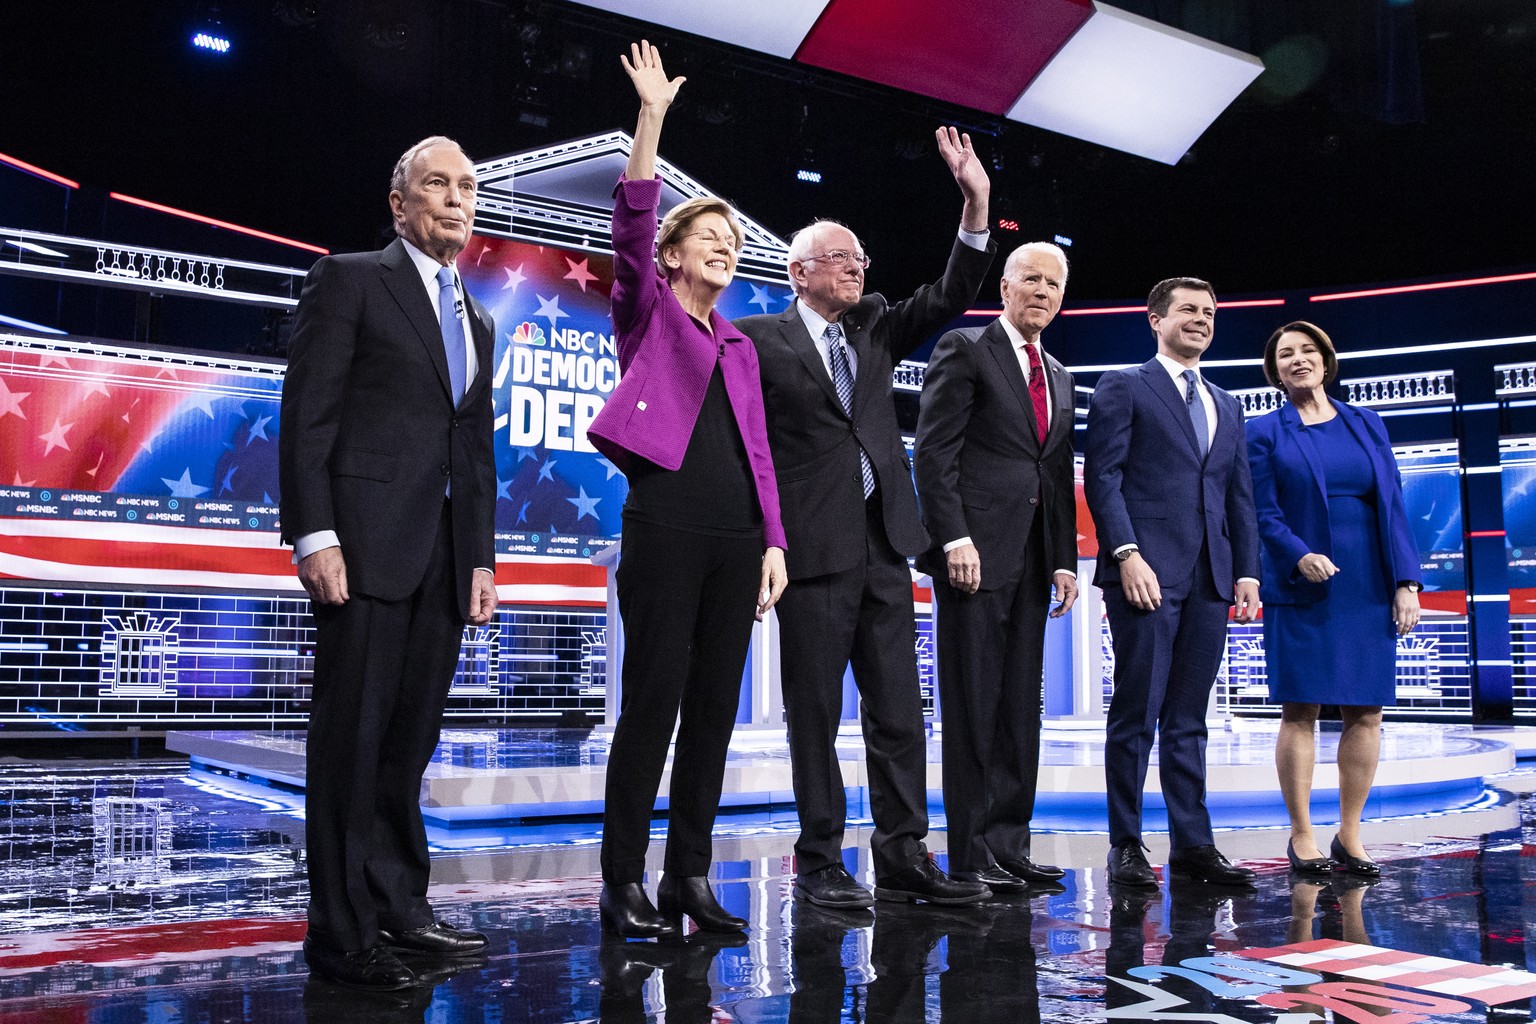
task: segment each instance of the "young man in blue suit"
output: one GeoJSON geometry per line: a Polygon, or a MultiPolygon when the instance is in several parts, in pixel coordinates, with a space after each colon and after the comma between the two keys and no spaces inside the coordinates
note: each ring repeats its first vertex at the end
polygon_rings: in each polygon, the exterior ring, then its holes
{"type": "Polygon", "coordinates": [[[1252,485],[1239,402],[1202,379],[1198,363],[1212,341],[1217,300],[1209,283],[1190,277],[1161,281],[1149,294],[1148,315],[1158,354],[1140,367],[1108,372],[1100,378],[1090,406],[1085,441],[1084,493],[1098,533],[1099,555],[1094,583],[1102,588],[1115,654],[1114,694],[1108,714],[1105,761],[1110,833],[1109,877],[1112,883],[1145,888],[1157,885],[1142,842],[1142,792],[1154,735],[1159,741],[1159,776],[1168,811],[1170,838],[1169,868],[1175,873],[1218,884],[1248,885],[1254,873],[1230,864],[1214,845],[1205,798],[1206,707],[1224,651],[1229,607],[1239,623],[1253,620],[1258,607],[1259,550],[1252,485]]]}

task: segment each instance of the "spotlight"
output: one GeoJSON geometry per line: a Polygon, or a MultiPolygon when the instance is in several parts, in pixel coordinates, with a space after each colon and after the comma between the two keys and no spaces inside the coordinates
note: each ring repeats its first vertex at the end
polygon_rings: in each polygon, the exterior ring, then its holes
{"type": "Polygon", "coordinates": [[[201,9],[201,14],[190,40],[193,47],[224,55],[229,52],[232,45],[221,21],[219,7],[208,4],[201,9]]]}
{"type": "Polygon", "coordinates": [[[222,54],[227,53],[231,47],[231,43],[229,39],[205,31],[201,31],[193,35],[191,42],[193,46],[222,54]]]}
{"type": "Polygon", "coordinates": [[[806,168],[801,168],[796,170],[796,180],[806,183],[815,184],[820,184],[822,181],[822,172],[806,168]]]}
{"type": "Polygon", "coordinates": [[[1054,234],[1053,239],[1056,244],[1065,248],[1070,248],[1073,244],[1073,240],[1069,237],[1059,234],[1054,234]]]}
{"type": "Polygon", "coordinates": [[[1020,230],[1020,225],[1018,221],[1010,218],[1001,218],[997,221],[997,225],[1000,230],[1016,232],[1020,230]]]}

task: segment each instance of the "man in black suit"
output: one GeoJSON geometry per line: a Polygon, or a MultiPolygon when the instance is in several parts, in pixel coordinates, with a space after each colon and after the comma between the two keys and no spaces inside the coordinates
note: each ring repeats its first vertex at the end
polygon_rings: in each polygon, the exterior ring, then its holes
{"type": "Polygon", "coordinates": [[[493,512],[495,497],[490,371],[493,330],[489,316],[465,291],[452,265],[471,237],[477,185],[473,166],[455,142],[434,136],[407,150],[395,167],[389,198],[398,240],[381,251],[323,258],[309,271],[298,307],[282,401],[280,441],[281,505],[284,540],[294,544],[299,578],[312,599],[317,635],[307,752],[306,830],[311,894],[305,952],[312,971],[360,988],[403,988],[415,980],[394,952],[455,956],[483,949],[485,936],[437,923],[425,896],[431,867],[419,805],[420,781],[434,749],[466,622],[486,624],[495,612],[493,512]]]}
{"type": "Polygon", "coordinates": [[[788,543],[787,568],[792,584],[778,606],[782,682],[798,814],[796,895],[826,907],[868,907],[872,896],[847,873],[840,856],[847,807],[835,743],[841,717],[843,673],[850,662],[860,694],[874,828],[872,846],[878,898],[964,903],[986,898],[985,885],[954,882],[932,862],[926,851],[926,742],[914,653],[915,628],[908,557],[927,548],[892,398],[892,367],[974,300],[996,247],[987,238],[989,181],[966,136],[946,127],[937,131],[940,150],[964,196],[961,229],[942,279],[893,306],[880,294],[864,295],[864,270],[869,262],[856,235],[838,223],[820,220],[794,235],[787,268],[797,299],[784,313],[751,316],[735,323],[757,346],[769,431],[788,543]]]}
{"type": "Polygon", "coordinates": [[[1256,516],[1241,406],[1234,397],[1204,380],[1198,366],[1213,337],[1216,300],[1211,284],[1191,277],[1161,281],[1149,294],[1148,316],[1158,353],[1142,366],[1107,372],[1099,379],[1091,402],[1085,437],[1084,493],[1097,530],[1099,553],[1094,583],[1102,588],[1115,656],[1113,699],[1107,715],[1105,764],[1110,836],[1109,879],[1119,885],[1147,888],[1157,885],[1142,840],[1142,794],[1154,737],[1159,745],[1159,775],[1170,824],[1170,870],[1201,881],[1241,885],[1251,882],[1253,871],[1233,865],[1215,848],[1206,801],[1206,707],[1225,648],[1229,610],[1239,624],[1253,620],[1258,608],[1260,563],[1256,516]]]}
{"type": "Polygon", "coordinates": [[[1031,883],[1051,883],[1065,873],[1057,866],[1032,862],[1030,827],[1038,774],[1044,631],[1047,615],[1060,616],[1071,608],[1077,596],[1075,503],[1073,471],[1074,391],[1072,375],[1041,347],[1040,335],[1060,309],[1068,271],[1065,253],[1053,244],[1036,241],[1010,253],[1001,282],[1004,315],[986,327],[952,330],[939,341],[928,364],[917,433],[916,480],[925,524],[934,544],[917,562],[933,578],[943,729],[944,796],[952,877],[983,882],[995,893],[1022,892],[1031,883]],[[1061,603],[1051,612],[1052,589],[1061,603]]]}

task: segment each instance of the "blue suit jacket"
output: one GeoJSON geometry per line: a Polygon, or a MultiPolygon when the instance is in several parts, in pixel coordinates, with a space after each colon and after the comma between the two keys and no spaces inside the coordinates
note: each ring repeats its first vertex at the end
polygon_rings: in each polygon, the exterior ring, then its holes
{"type": "Polygon", "coordinates": [[[1202,461],[1184,397],[1160,362],[1154,359],[1139,367],[1104,373],[1095,389],[1087,421],[1084,474],[1085,497],[1097,529],[1099,556],[1094,582],[1100,586],[1119,583],[1119,568],[1111,553],[1125,544],[1135,543],[1164,586],[1182,582],[1195,570],[1202,544],[1206,544],[1212,578],[1220,594],[1230,600],[1236,579],[1261,577],[1250,470],[1245,450],[1241,408],[1236,399],[1208,382],[1217,413],[1216,431],[1208,456],[1202,461]]]}
{"type": "MultiPolygon", "coordinates": [[[[1294,406],[1288,404],[1247,424],[1248,448],[1262,548],[1264,576],[1263,600],[1267,603],[1304,604],[1326,599],[1331,582],[1312,583],[1297,571],[1297,562],[1310,551],[1333,557],[1326,490],[1320,453],[1294,406]]],[[[1399,582],[1420,580],[1420,557],[1405,510],[1399,475],[1382,420],[1375,412],[1333,400],[1334,407],[1369,456],[1377,490],[1377,521],[1391,589],[1399,582]]]]}

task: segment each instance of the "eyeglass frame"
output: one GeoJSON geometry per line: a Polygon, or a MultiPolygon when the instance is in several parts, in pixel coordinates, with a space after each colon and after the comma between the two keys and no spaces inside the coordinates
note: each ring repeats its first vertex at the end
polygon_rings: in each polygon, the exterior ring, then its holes
{"type": "Polygon", "coordinates": [[[842,250],[832,250],[823,253],[805,257],[797,262],[806,263],[822,259],[828,259],[844,265],[851,261],[862,269],[867,269],[873,260],[866,254],[842,250]]]}
{"type": "MultiPolygon", "coordinates": [[[[706,244],[711,245],[727,240],[712,231],[701,231],[686,232],[679,237],[684,239],[694,237],[706,237],[714,239],[706,244]]],[[[744,246],[744,242],[739,240],[733,233],[728,240],[733,251],[740,252],[744,246]]]]}

